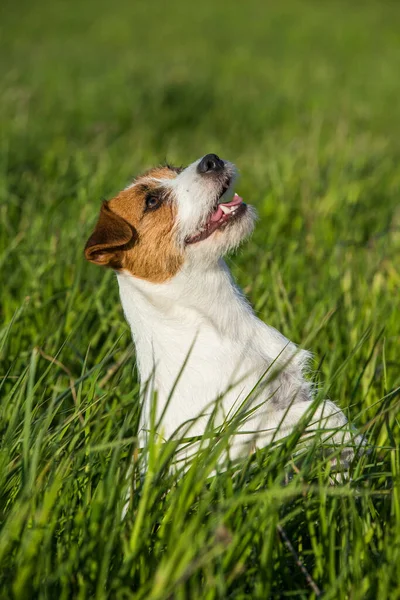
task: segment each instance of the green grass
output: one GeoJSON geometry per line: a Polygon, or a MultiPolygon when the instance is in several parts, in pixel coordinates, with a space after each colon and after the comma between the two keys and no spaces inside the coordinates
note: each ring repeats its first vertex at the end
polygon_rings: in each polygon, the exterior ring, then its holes
{"type": "Polygon", "coordinates": [[[400,81],[400,4],[393,2],[294,1],[198,2],[169,1],[17,1],[3,8],[0,24],[0,265],[1,269],[0,392],[0,597],[5,598],[114,598],[121,599],[313,598],[320,592],[326,599],[400,598],[400,433],[398,416],[400,376],[399,340],[400,246],[400,81]],[[354,461],[351,481],[330,486],[329,462],[311,448],[300,463],[294,451],[297,436],[246,461],[241,469],[210,476],[226,438],[199,452],[190,470],[180,477],[169,470],[169,448],[151,441],[148,450],[148,470],[142,479],[136,440],[138,392],[130,334],[122,314],[114,275],[85,263],[82,251],[103,197],[110,197],[141,170],[165,160],[184,165],[210,151],[234,161],[243,173],[238,191],[259,210],[260,219],[254,237],[228,262],[261,317],[298,343],[305,343],[315,354],[313,377],[320,386],[320,397],[332,397],[366,435],[374,450],[354,461]],[[125,521],[120,518],[129,487],[132,493],[125,521]]]}

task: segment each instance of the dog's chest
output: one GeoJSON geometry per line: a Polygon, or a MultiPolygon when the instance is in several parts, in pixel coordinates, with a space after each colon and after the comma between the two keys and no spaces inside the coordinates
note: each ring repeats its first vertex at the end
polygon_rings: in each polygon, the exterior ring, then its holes
{"type": "MultiPolygon", "coordinates": [[[[277,357],[281,355],[292,346],[286,338],[257,319],[226,276],[225,272],[221,270],[217,297],[214,283],[208,291],[196,288],[191,297],[187,286],[182,289],[172,288],[155,289],[142,285],[140,290],[123,277],[119,278],[122,304],[133,335],[142,389],[146,389],[143,414],[144,421],[148,415],[152,389],[157,392],[157,414],[163,413],[163,429],[166,436],[172,435],[181,424],[202,414],[209,415],[215,406],[216,401],[220,403],[222,413],[226,415],[239,406],[252,390],[277,357]],[[166,295],[165,289],[170,292],[173,300],[166,295]]],[[[203,432],[206,416],[197,420],[191,431],[193,435],[203,432]]],[[[263,386],[258,386],[257,391],[264,394],[263,386]]]]}
{"type": "MultiPolygon", "coordinates": [[[[172,330],[160,328],[151,340],[145,336],[135,336],[138,364],[143,385],[153,376],[154,387],[157,391],[158,413],[162,411],[168,400],[168,410],[164,419],[165,433],[170,436],[180,422],[195,418],[204,411],[208,416],[212,410],[218,397],[222,396],[221,405],[222,411],[227,413],[236,404],[245,398],[268,367],[267,361],[252,349],[250,339],[245,343],[222,337],[210,327],[205,325],[195,334],[186,329],[172,330]]],[[[197,425],[202,429],[201,420],[197,425]]],[[[146,402],[148,408],[149,396],[146,402]]]]}

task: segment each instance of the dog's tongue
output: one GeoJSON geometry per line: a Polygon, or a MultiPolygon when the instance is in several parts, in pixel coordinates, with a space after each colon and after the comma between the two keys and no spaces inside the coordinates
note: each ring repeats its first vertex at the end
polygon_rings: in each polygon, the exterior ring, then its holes
{"type": "Polygon", "coordinates": [[[240,204],[244,201],[243,200],[239,195],[235,193],[233,198],[230,202],[224,203],[220,203],[217,208],[215,212],[211,215],[210,221],[213,222],[219,221],[224,215],[224,213],[221,208],[222,205],[226,207],[231,208],[240,204]]]}

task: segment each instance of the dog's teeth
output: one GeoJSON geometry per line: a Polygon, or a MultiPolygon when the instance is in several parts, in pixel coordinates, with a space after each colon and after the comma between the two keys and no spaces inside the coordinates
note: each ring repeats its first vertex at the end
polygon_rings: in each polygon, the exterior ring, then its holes
{"type": "Polygon", "coordinates": [[[220,207],[223,213],[226,214],[230,214],[231,212],[231,208],[223,205],[222,203],[220,206],[220,207]]]}

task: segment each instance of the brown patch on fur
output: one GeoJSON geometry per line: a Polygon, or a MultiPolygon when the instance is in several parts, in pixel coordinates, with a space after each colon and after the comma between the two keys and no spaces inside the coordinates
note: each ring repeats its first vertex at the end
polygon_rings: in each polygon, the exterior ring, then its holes
{"type": "Polygon", "coordinates": [[[171,278],[177,273],[183,262],[182,252],[176,246],[173,232],[176,216],[176,210],[168,189],[152,179],[173,179],[177,173],[168,167],[157,167],[147,172],[136,180],[133,186],[120,192],[117,196],[108,202],[103,203],[96,228],[86,244],[85,255],[89,261],[119,270],[125,269],[135,276],[153,282],[161,283],[171,278]],[[156,210],[146,209],[146,197],[153,195],[162,200],[160,205],[156,210]]]}
{"type": "Polygon", "coordinates": [[[178,168],[176,171],[174,167],[164,166],[159,166],[150,169],[141,175],[136,181],[141,181],[149,177],[163,179],[173,179],[177,176],[178,168]]]}

